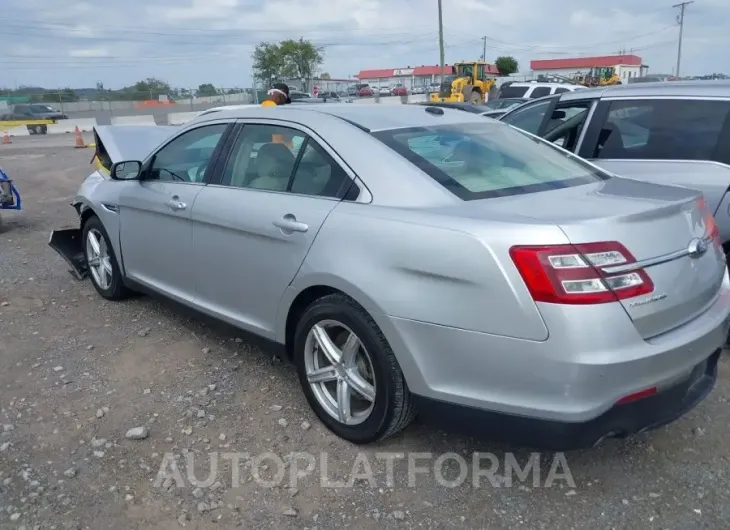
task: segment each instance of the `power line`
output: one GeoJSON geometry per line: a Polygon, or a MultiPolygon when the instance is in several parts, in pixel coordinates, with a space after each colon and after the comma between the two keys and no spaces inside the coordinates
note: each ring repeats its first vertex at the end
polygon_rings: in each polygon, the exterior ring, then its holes
{"type": "Polygon", "coordinates": [[[671,7],[680,9],[680,13],[677,17],[677,22],[679,25],[679,33],[678,46],[676,68],[676,76],[680,78],[680,68],[682,48],[683,31],[685,7],[695,2],[693,0],[685,1],[674,5],[671,7]]]}

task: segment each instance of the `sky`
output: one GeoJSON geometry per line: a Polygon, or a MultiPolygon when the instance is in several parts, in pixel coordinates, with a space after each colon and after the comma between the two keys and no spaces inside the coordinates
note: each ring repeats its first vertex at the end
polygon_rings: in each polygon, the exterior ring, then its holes
{"type": "MultiPolygon", "coordinates": [[[[258,42],[305,38],[324,48],[324,61],[319,70],[337,78],[352,78],[362,69],[411,67],[439,63],[437,0],[62,0],[0,0],[0,35],[3,47],[0,57],[0,87],[31,85],[49,88],[94,87],[99,82],[114,90],[154,76],[178,88],[195,88],[204,82],[227,88],[252,86],[252,52],[258,42]]],[[[623,51],[641,56],[650,73],[673,73],[676,65],[679,28],[673,0],[442,0],[446,63],[480,58],[486,37],[486,59],[490,62],[502,55],[513,55],[520,63],[520,72],[529,73],[529,60],[613,54],[623,51]]],[[[686,8],[681,75],[701,75],[716,72],[730,73],[730,0],[697,0],[686,8]]]]}

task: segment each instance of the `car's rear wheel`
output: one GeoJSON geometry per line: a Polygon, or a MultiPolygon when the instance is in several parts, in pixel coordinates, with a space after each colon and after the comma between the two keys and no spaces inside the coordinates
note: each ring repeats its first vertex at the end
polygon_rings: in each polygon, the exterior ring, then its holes
{"type": "Polygon", "coordinates": [[[124,284],[119,266],[107,233],[98,217],[92,216],[85,223],[83,229],[83,248],[92,283],[97,291],[103,298],[114,301],[126,298],[130,293],[124,284]]]}
{"type": "Polygon", "coordinates": [[[297,326],[294,338],[294,354],[300,382],[309,404],[323,423],[337,435],[353,443],[366,444],[388,437],[405,428],[415,416],[410,393],[399,365],[386,339],[370,315],[354,301],[345,295],[335,294],[320,298],[306,309],[297,326]]]}

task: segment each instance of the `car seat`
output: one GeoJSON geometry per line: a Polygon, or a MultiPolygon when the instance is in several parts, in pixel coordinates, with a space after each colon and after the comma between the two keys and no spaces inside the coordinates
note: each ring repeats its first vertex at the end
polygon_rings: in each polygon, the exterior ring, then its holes
{"type": "Polygon", "coordinates": [[[620,158],[625,150],[623,139],[621,132],[617,125],[613,122],[607,122],[600,132],[596,155],[601,157],[599,158],[620,158]]]}
{"type": "Polygon", "coordinates": [[[257,174],[259,175],[250,182],[249,187],[256,189],[262,189],[276,191],[286,191],[295,162],[295,158],[289,149],[284,144],[278,143],[269,143],[260,147],[257,154],[257,174]]]}

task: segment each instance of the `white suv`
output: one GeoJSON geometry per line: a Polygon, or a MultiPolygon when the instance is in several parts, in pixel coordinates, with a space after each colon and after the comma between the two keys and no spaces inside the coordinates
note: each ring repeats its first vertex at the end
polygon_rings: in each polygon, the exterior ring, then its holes
{"type": "Polygon", "coordinates": [[[555,94],[574,91],[587,88],[581,85],[562,83],[528,82],[516,82],[500,88],[500,98],[526,98],[533,99],[555,94]]]}

